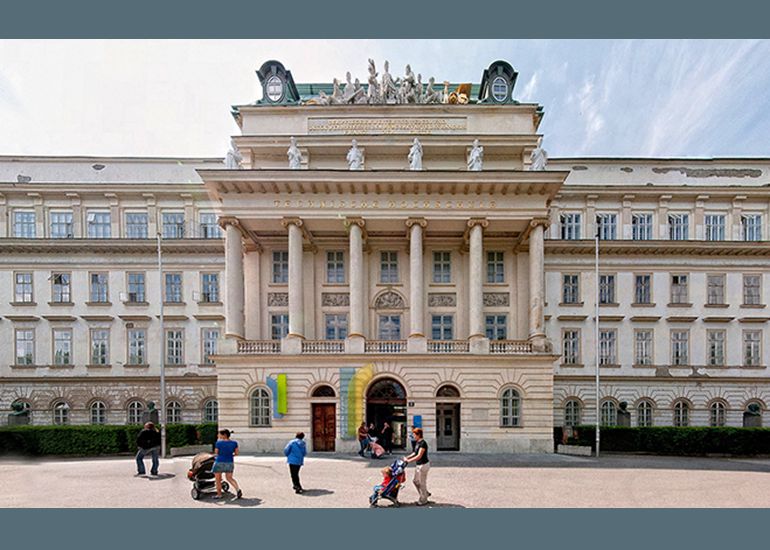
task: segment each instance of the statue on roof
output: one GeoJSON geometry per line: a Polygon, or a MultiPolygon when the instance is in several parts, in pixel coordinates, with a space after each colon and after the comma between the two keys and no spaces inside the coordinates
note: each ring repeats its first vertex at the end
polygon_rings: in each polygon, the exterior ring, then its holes
{"type": "Polygon", "coordinates": [[[468,157],[467,166],[468,171],[481,171],[483,163],[483,147],[479,145],[479,140],[475,139],[471,150],[468,157]]]}
{"type": "Polygon", "coordinates": [[[376,104],[382,102],[380,91],[380,86],[377,78],[378,74],[376,70],[374,60],[370,59],[368,61],[369,64],[368,69],[369,73],[368,80],[368,91],[367,98],[369,104],[376,104]]]}
{"type": "Polygon", "coordinates": [[[422,98],[422,102],[426,104],[432,104],[441,102],[441,93],[433,89],[435,82],[434,77],[430,77],[422,98]]]}
{"type": "Polygon", "coordinates": [[[405,70],[405,76],[401,81],[401,85],[398,92],[399,103],[416,103],[415,90],[415,76],[409,64],[407,64],[405,70]]]}
{"type": "Polygon", "coordinates": [[[358,104],[364,104],[368,103],[366,93],[360,82],[360,81],[357,77],[354,82],[354,90],[351,102],[358,104]]]}
{"type": "Polygon", "coordinates": [[[547,153],[541,146],[542,142],[542,138],[539,138],[537,146],[531,153],[530,157],[531,163],[529,167],[529,171],[544,171],[546,167],[548,159],[547,153]]]}
{"type": "Polygon", "coordinates": [[[384,71],[382,76],[381,97],[383,103],[396,103],[398,99],[398,93],[397,82],[393,80],[393,79],[389,72],[389,63],[386,59],[384,63],[384,71]]]}
{"type": "Polygon", "coordinates": [[[363,170],[363,155],[362,151],[358,148],[356,139],[352,139],[352,146],[348,152],[346,158],[349,165],[349,170],[363,170]]]}
{"type": "Polygon", "coordinates": [[[417,138],[414,138],[413,143],[410,149],[408,156],[409,166],[410,170],[415,171],[422,171],[422,159],[423,153],[422,146],[420,142],[417,138]]]}
{"type": "Polygon", "coordinates": [[[340,83],[338,79],[334,77],[333,82],[333,89],[330,101],[331,104],[339,104],[344,103],[343,96],[342,92],[340,88],[340,83]]]}
{"type": "Polygon", "coordinates": [[[231,139],[230,148],[225,157],[224,162],[226,169],[241,169],[241,163],[243,159],[234,140],[231,139]]]}
{"type": "Polygon", "coordinates": [[[417,74],[415,89],[415,103],[423,103],[423,91],[424,87],[422,83],[422,77],[420,73],[417,74]]]}
{"type": "Polygon", "coordinates": [[[301,167],[302,157],[300,149],[297,146],[296,138],[292,136],[290,139],[290,145],[287,153],[289,164],[289,169],[300,169],[301,167]]]}

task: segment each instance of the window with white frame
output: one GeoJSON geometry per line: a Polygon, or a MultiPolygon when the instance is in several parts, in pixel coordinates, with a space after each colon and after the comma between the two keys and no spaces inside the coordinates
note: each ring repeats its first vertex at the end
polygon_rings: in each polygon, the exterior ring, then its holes
{"type": "Polygon", "coordinates": [[[761,305],[761,275],[757,274],[743,274],[743,305],[761,305]]]}
{"type": "Polygon", "coordinates": [[[183,357],[184,341],[184,333],[182,329],[168,329],[166,332],[166,365],[182,365],[184,361],[183,357]]]}
{"type": "Polygon", "coordinates": [[[504,252],[498,251],[487,252],[487,283],[501,283],[505,282],[504,252]]]}
{"type": "Polygon", "coordinates": [[[215,399],[209,399],[204,403],[203,412],[203,421],[209,423],[214,423],[218,422],[218,401],[215,399]]]}
{"type": "Polygon", "coordinates": [[[689,365],[689,330],[676,329],[678,330],[671,330],[671,364],[676,366],[685,365],[689,365]]]}
{"type": "Polygon", "coordinates": [[[612,213],[602,213],[596,215],[596,222],[597,226],[596,229],[600,240],[613,240],[617,239],[617,215],[612,213]]]}
{"type": "Polygon", "coordinates": [[[705,217],[705,237],[707,241],[721,241],[725,240],[725,223],[726,218],[724,214],[707,214],[705,217]]]}
{"type": "Polygon", "coordinates": [[[52,273],[52,302],[57,303],[72,303],[71,286],[71,273],[52,273]]]}
{"type": "Polygon", "coordinates": [[[14,301],[18,303],[34,303],[33,272],[16,272],[14,275],[14,301]]]}
{"type": "Polygon", "coordinates": [[[108,273],[105,272],[89,273],[89,301],[93,303],[107,303],[109,300],[108,277],[108,273]]]}
{"type": "Polygon", "coordinates": [[[284,284],[288,283],[289,271],[289,256],[288,251],[273,251],[272,256],[272,282],[275,284],[284,284]]]}
{"type": "Polygon", "coordinates": [[[217,343],[220,336],[220,330],[217,328],[203,328],[201,331],[202,353],[202,363],[207,365],[214,364],[212,356],[217,354],[217,343]]]}
{"type": "Polygon", "coordinates": [[[397,314],[381,314],[379,317],[379,340],[401,340],[401,316],[397,314]]]}
{"type": "Polygon", "coordinates": [[[581,333],[579,329],[563,329],[562,336],[562,340],[563,356],[562,360],[564,365],[576,365],[580,364],[580,347],[581,333]]]}
{"type": "Polygon", "coordinates": [[[180,424],[182,421],[182,405],[177,401],[173,400],[168,402],[166,406],[166,422],[169,424],[180,424]]]}
{"type": "Polygon", "coordinates": [[[87,234],[88,238],[111,238],[111,215],[110,211],[88,211],[86,218],[87,226],[87,234]]]}
{"type": "Polygon", "coordinates": [[[128,212],[125,214],[126,226],[126,237],[130,239],[148,239],[148,216],[147,212],[128,212]]]}
{"type": "Polygon", "coordinates": [[[431,338],[434,340],[451,340],[454,338],[453,323],[453,315],[439,314],[437,315],[432,315],[431,320],[431,338]]]}
{"type": "Polygon", "coordinates": [[[280,340],[286,337],[289,331],[289,317],[287,313],[274,313],[270,315],[271,340],[280,340]]]}
{"type": "Polygon", "coordinates": [[[600,365],[617,365],[617,330],[613,329],[602,329],[599,333],[599,353],[600,365]]]}
{"type": "Polygon", "coordinates": [[[617,426],[617,406],[614,401],[610,400],[604,400],[601,405],[601,426],[617,426]]]}
{"type": "Polygon", "coordinates": [[[131,329],[127,329],[127,341],[128,351],[127,364],[132,365],[143,365],[147,363],[146,348],[146,329],[133,328],[131,329]]]}
{"type": "Polygon", "coordinates": [[[762,241],[762,218],[761,214],[745,214],[741,216],[741,233],[743,241],[762,241]]]}
{"type": "Polygon", "coordinates": [[[107,408],[105,403],[101,401],[94,401],[90,406],[90,423],[94,425],[102,425],[107,423],[107,408]]]}
{"type": "Polygon", "coordinates": [[[668,218],[669,228],[669,240],[688,240],[689,236],[689,214],[669,214],[668,218]]]}
{"type": "Polygon", "coordinates": [[[386,284],[393,283],[398,283],[399,279],[398,258],[398,251],[381,251],[380,256],[380,283],[386,284]]]}
{"type": "Polygon", "coordinates": [[[708,366],[725,366],[725,353],[726,331],[719,329],[717,330],[707,330],[707,350],[706,348],[707,362],[708,366]]]}
{"type": "Polygon", "coordinates": [[[650,213],[634,213],[632,216],[632,240],[651,240],[653,236],[653,215],[650,213]]]}
{"type": "Polygon", "coordinates": [[[725,304],[725,275],[721,274],[709,274],[707,277],[707,305],[721,305],[725,304]]]}
{"type": "Polygon", "coordinates": [[[73,227],[73,216],[72,211],[51,211],[49,215],[50,219],[50,238],[74,238],[73,227]]]}
{"type": "Polygon", "coordinates": [[[634,304],[651,304],[652,302],[651,290],[652,278],[650,274],[636,274],[634,277],[635,286],[634,291],[634,304]]]}
{"type": "Polygon", "coordinates": [[[35,330],[31,328],[25,329],[15,329],[15,346],[16,354],[15,365],[33,365],[35,360],[35,330]]]}
{"type": "Polygon", "coordinates": [[[451,252],[447,251],[433,251],[433,274],[432,279],[434,283],[451,283],[451,252]]]}
{"type": "Polygon", "coordinates": [[[36,238],[36,215],[34,211],[15,210],[13,214],[13,236],[17,238],[36,238]]]}
{"type": "Polygon", "coordinates": [[[489,314],[485,316],[485,333],[487,338],[491,340],[503,340],[507,339],[507,315],[503,314],[489,314]]]}
{"type": "Polygon", "coordinates": [[[144,406],[142,402],[138,401],[133,401],[128,404],[127,410],[127,424],[142,424],[142,417],[144,410],[144,406]]]}
{"type": "Polygon", "coordinates": [[[567,304],[578,304],[580,301],[579,274],[562,274],[562,303],[567,304]]]}
{"type": "Polygon", "coordinates": [[[577,240],[581,239],[581,213],[563,213],[560,217],[561,239],[566,240],[577,240]]]}
{"type": "Polygon", "coordinates": [[[689,415],[690,409],[689,405],[686,401],[680,400],[674,404],[673,417],[673,425],[676,427],[685,427],[689,426],[689,415]]]}
{"type": "Polygon", "coordinates": [[[161,217],[162,221],[162,235],[164,239],[182,239],[185,235],[185,227],[184,212],[163,212],[161,217]]]}
{"type": "Polygon", "coordinates": [[[129,272],[127,275],[128,303],[139,303],[146,302],[145,285],[145,272],[129,272]]]}
{"type": "Polygon", "coordinates": [[[684,304],[688,303],[689,299],[688,284],[689,276],[685,274],[671,274],[671,303],[678,304],[684,304]]]}
{"type": "Polygon", "coordinates": [[[221,229],[218,223],[218,219],[216,214],[212,212],[201,212],[199,215],[200,238],[209,239],[217,239],[222,238],[222,234],[221,229]]]}
{"type": "Polygon", "coordinates": [[[719,401],[715,401],[709,407],[710,411],[709,424],[712,427],[722,427],[726,425],[726,409],[725,404],[719,401]]]}
{"type": "Polygon", "coordinates": [[[70,423],[70,415],[69,417],[70,408],[68,404],[63,401],[59,401],[54,404],[52,412],[52,419],[54,425],[66,425],[70,423]]]}
{"type": "Polygon", "coordinates": [[[106,365],[110,363],[109,353],[110,345],[110,329],[100,328],[95,329],[90,329],[90,339],[91,345],[90,364],[95,365],[106,365]]]}
{"type": "Polygon", "coordinates": [[[615,281],[616,279],[614,274],[605,274],[599,276],[599,304],[616,304],[615,281]]]}
{"type": "Polygon", "coordinates": [[[250,394],[250,425],[256,427],[265,427],[270,426],[270,411],[271,407],[270,402],[270,394],[265,388],[257,388],[250,394]]]}
{"type": "Polygon", "coordinates": [[[638,403],[637,408],[637,425],[640,427],[649,427],[653,426],[653,413],[654,409],[652,403],[646,400],[643,400],[638,403]]]}
{"type": "Polygon", "coordinates": [[[171,303],[181,303],[182,301],[183,294],[182,273],[177,272],[175,273],[165,273],[164,276],[165,281],[164,296],[164,302],[171,303]]]}
{"type": "Polygon", "coordinates": [[[345,272],[344,253],[341,251],[327,251],[326,268],[326,282],[329,284],[345,284],[345,272]]]}
{"type": "Polygon", "coordinates": [[[568,427],[572,427],[580,425],[581,419],[581,403],[576,399],[570,399],[565,402],[564,411],[564,425],[568,427]]]}
{"type": "Polygon", "coordinates": [[[201,273],[201,303],[217,303],[220,301],[219,278],[219,273],[201,273]]]}
{"type": "Polygon", "coordinates": [[[325,328],[325,340],[343,340],[347,338],[348,328],[348,318],[347,314],[341,313],[336,313],[332,314],[324,314],[325,328]]]}
{"type": "Polygon", "coordinates": [[[761,342],[762,330],[743,330],[743,366],[759,366],[761,363],[761,342]]]}
{"type": "Polygon", "coordinates": [[[636,329],[634,332],[634,365],[653,365],[653,350],[654,334],[653,329],[636,329]]]}
{"type": "Polygon", "coordinates": [[[521,417],[521,398],[519,392],[513,388],[508,388],[503,391],[501,398],[501,427],[516,427],[520,425],[521,417]]]}

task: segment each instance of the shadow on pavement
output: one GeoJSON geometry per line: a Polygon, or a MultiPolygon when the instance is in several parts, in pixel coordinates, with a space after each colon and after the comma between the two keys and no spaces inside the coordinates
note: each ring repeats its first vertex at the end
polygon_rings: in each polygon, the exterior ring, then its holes
{"type": "Polygon", "coordinates": [[[150,481],[159,481],[168,479],[176,477],[176,475],[171,473],[161,473],[156,476],[152,477],[152,476],[146,478],[150,481]]]}
{"type": "Polygon", "coordinates": [[[334,491],[326,489],[305,489],[299,496],[305,496],[314,497],[327,495],[334,494],[334,491]]]}
{"type": "Polygon", "coordinates": [[[427,509],[435,508],[466,508],[465,506],[457,504],[451,503],[437,502],[429,501],[427,505],[421,506],[417,505],[416,501],[412,502],[400,502],[400,506],[397,508],[429,508],[427,509]]]}
{"type": "MultiPolygon", "coordinates": [[[[223,501],[223,504],[228,506],[245,507],[253,507],[260,506],[263,501],[259,498],[246,498],[236,499],[227,499],[223,501]]],[[[216,500],[212,502],[216,502],[216,500]]]]}

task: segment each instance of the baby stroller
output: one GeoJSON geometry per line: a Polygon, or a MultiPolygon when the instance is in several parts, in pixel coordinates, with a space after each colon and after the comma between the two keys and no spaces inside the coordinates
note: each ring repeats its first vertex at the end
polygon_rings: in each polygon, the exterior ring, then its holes
{"type": "Polygon", "coordinates": [[[385,449],[377,442],[377,438],[370,438],[369,443],[364,452],[365,456],[368,452],[369,457],[373,459],[377,459],[382,457],[385,453],[385,449]]]}
{"type": "Polygon", "coordinates": [[[407,464],[404,460],[399,458],[394,461],[390,467],[391,473],[391,477],[386,486],[378,485],[374,487],[374,491],[369,500],[371,507],[378,507],[379,500],[384,499],[388,501],[395,507],[399,507],[398,494],[400,488],[406,480],[406,475],[405,471],[407,464]]]}
{"type": "MultiPolygon", "coordinates": [[[[195,484],[191,490],[191,495],[194,500],[199,500],[202,494],[215,492],[215,477],[212,469],[216,458],[216,454],[205,452],[197,454],[193,457],[191,467],[188,471],[187,478],[195,484]]],[[[222,491],[226,493],[229,489],[229,485],[226,481],[222,481],[222,491]]]]}

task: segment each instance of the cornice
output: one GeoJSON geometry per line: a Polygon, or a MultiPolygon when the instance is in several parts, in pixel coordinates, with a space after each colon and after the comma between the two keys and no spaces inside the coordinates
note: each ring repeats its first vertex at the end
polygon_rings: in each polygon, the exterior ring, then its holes
{"type": "MultiPolygon", "coordinates": [[[[693,241],[650,240],[644,241],[622,240],[600,241],[599,248],[599,256],[616,255],[639,255],[672,256],[692,255],[701,256],[770,256],[770,241],[751,242],[737,241],[693,241]]],[[[545,240],[545,250],[547,254],[588,255],[595,255],[595,240],[545,240]]]]}
{"type": "MultiPolygon", "coordinates": [[[[157,254],[157,239],[30,239],[0,238],[0,253],[60,254],[65,253],[88,254],[92,253],[107,254],[157,254]]],[[[164,240],[162,244],[163,254],[203,254],[207,255],[216,254],[224,254],[224,242],[219,239],[181,239],[177,240],[164,240]]]]}

